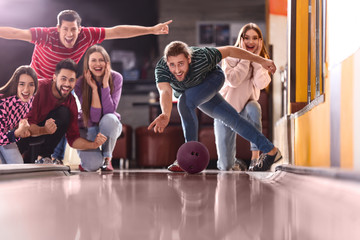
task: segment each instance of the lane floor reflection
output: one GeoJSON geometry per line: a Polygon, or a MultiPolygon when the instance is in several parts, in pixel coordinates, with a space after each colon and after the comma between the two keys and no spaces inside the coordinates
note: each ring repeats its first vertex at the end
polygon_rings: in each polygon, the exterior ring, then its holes
{"type": "Polygon", "coordinates": [[[196,239],[277,239],[360,239],[360,188],[357,182],[335,180],[327,178],[300,175],[284,172],[251,174],[242,172],[230,172],[208,171],[198,174],[171,173],[165,170],[118,170],[113,173],[84,173],[74,172],[69,175],[45,172],[25,175],[0,175],[0,239],[165,239],[183,240],[196,239]]]}

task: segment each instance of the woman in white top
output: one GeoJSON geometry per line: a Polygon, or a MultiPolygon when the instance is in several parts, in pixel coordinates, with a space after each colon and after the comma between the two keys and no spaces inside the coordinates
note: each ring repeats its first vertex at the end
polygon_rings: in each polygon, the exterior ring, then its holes
{"type": "MultiPolygon", "coordinates": [[[[225,74],[225,81],[224,85],[220,91],[220,93],[239,113],[243,117],[249,121],[260,131],[262,130],[261,115],[261,108],[258,101],[260,94],[260,90],[267,87],[271,80],[269,73],[259,64],[245,60],[228,57],[223,60],[222,67],[225,74]]],[[[246,170],[247,166],[243,162],[235,161],[236,147],[236,133],[231,129],[225,125],[219,120],[214,120],[214,127],[217,150],[218,158],[217,167],[221,170],[246,170]]],[[[240,31],[235,46],[249,51],[259,55],[265,58],[269,58],[268,54],[263,42],[263,37],[260,29],[255,23],[247,23],[240,31]]],[[[252,158],[250,168],[254,165],[259,157],[259,151],[256,145],[251,143],[252,158]]]]}

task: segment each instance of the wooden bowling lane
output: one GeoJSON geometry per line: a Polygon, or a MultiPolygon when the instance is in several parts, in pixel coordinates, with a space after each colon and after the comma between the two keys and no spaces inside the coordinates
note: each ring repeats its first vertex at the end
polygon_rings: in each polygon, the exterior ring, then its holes
{"type": "Polygon", "coordinates": [[[0,173],[0,239],[157,239],[278,239],[359,239],[360,233],[358,229],[360,221],[360,187],[357,181],[342,180],[298,174],[282,171],[274,173],[252,173],[208,171],[192,175],[181,173],[171,173],[165,170],[118,170],[113,173],[84,173],[58,174],[46,171],[23,173],[17,178],[11,173],[0,173]]]}

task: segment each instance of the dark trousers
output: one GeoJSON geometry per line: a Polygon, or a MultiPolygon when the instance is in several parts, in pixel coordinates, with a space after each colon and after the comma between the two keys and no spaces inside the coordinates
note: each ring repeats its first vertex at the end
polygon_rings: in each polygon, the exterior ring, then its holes
{"type": "Polygon", "coordinates": [[[64,136],[68,128],[70,121],[70,112],[68,108],[63,106],[60,106],[49,113],[44,121],[38,124],[38,126],[44,126],[47,119],[54,118],[57,128],[54,134],[49,134],[36,137],[30,137],[21,139],[17,144],[21,154],[22,154],[24,159],[24,163],[34,163],[38,156],[47,157],[51,157],[51,155],[63,136],[64,136]]]}

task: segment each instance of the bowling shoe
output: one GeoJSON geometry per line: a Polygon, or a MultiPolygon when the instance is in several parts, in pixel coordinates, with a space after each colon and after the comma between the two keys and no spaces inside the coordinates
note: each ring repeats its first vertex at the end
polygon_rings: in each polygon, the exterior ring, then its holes
{"type": "Polygon", "coordinates": [[[106,160],[105,159],[104,164],[101,168],[102,171],[114,171],[114,169],[112,165],[111,160],[106,160]]]}
{"type": "Polygon", "coordinates": [[[82,172],[86,172],[86,171],[82,166],[80,163],[79,166],[78,166],[80,171],[82,172]]]}
{"type": "Polygon", "coordinates": [[[241,159],[236,159],[234,165],[232,166],[232,170],[235,171],[246,171],[247,169],[247,164],[241,159]]]}
{"type": "Polygon", "coordinates": [[[280,151],[279,148],[276,154],[272,156],[264,153],[260,155],[260,156],[256,164],[253,168],[252,171],[266,171],[270,169],[273,163],[274,163],[282,159],[282,156],[280,151]]]}
{"type": "Polygon", "coordinates": [[[53,162],[51,158],[47,157],[45,157],[35,160],[35,164],[53,164],[53,162]]]}
{"type": "Polygon", "coordinates": [[[178,164],[177,160],[175,160],[174,163],[169,166],[168,167],[167,169],[172,172],[183,172],[185,171],[181,169],[178,164]]]}
{"type": "Polygon", "coordinates": [[[252,171],[253,167],[257,164],[257,160],[259,159],[253,159],[250,161],[249,170],[252,171]]]}
{"type": "Polygon", "coordinates": [[[58,165],[64,165],[62,160],[56,158],[52,158],[53,164],[58,165]]]}

